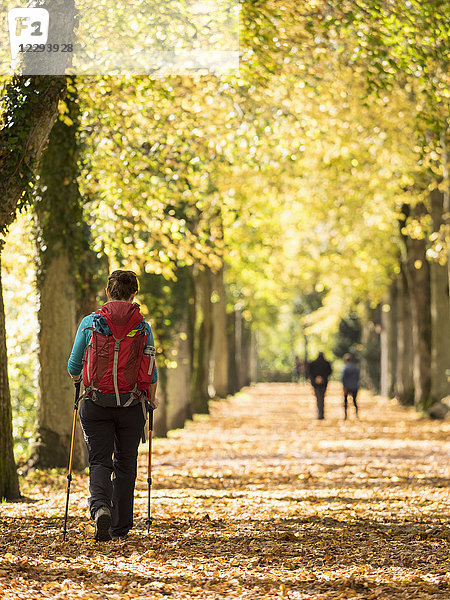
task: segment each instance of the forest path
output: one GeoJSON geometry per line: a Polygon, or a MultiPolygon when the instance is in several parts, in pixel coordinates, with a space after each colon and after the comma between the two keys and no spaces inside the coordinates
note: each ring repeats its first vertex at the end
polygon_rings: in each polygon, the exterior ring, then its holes
{"type": "Polygon", "coordinates": [[[449,422],[422,421],[414,411],[363,391],[360,400],[361,420],[356,421],[352,409],[349,420],[344,422],[340,386],[332,382],[327,395],[325,421],[317,421],[311,388],[306,384],[259,384],[225,400],[212,402],[210,417],[198,416],[183,429],[171,432],[168,438],[154,441],[152,506],[153,524],[150,537],[146,533],[146,448],[141,449],[135,508],[136,526],[128,541],[99,544],[91,540],[92,530],[86,518],[87,476],[76,475],[71,496],[69,541],[63,544],[60,533],[65,494],[64,475],[46,472],[38,472],[23,491],[33,502],[5,505],[1,508],[3,557],[0,566],[0,598],[209,598],[382,599],[447,600],[450,596],[448,573],[450,530],[448,526],[449,422]]]}

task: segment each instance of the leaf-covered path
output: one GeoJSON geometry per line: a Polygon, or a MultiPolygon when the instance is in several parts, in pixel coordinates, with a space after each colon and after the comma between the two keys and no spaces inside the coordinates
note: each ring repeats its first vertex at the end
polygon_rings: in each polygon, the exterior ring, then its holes
{"type": "Polygon", "coordinates": [[[448,572],[449,544],[449,423],[421,420],[413,411],[363,392],[361,396],[361,420],[343,421],[339,386],[333,383],[327,397],[326,420],[317,422],[310,388],[304,384],[259,384],[228,400],[212,403],[210,417],[199,417],[154,446],[153,525],[150,537],[146,532],[146,451],[142,448],[135,506],[136,526],[127,542],[94,543],[86,511],[87,475],[75,475],[72,486],[68,542],[61,542],[66,480],[63,472],[38,472],[21,483],[28,502],[1,505],[0,598],[184,598],[195,598],[396,599],[448,599],[450,595],[448,572]]]}

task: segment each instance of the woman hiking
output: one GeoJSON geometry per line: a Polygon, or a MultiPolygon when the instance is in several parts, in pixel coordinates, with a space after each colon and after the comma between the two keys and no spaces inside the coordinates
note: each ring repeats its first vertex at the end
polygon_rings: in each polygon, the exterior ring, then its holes
{"type": "Polygon", "coordinates": [[[109,276],[106,291],[107,301],[101,309],[83,318],[78,329],[68,364],[68,370],[75,384],[83,378],[84,390],[80,411],[80,420],[89,455],[90,496],[88,502],[90,513],[95,522],[95,540],[106,541],[116,538],[124,539],[133,525],[133,505],[139,443],[144,431],[147,404],[156,409],[157,372],[154,363],[154,339],[150,325],[144,321],[138,304],[134,302],[138,289],[138,279],[132,271],[116,270],[109,276]]]}

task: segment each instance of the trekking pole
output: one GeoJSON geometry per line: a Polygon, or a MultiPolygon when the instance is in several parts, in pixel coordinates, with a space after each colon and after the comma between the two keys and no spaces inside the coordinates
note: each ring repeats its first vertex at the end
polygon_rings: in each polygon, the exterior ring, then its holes
{"type": "Polygon", "coordinates": [[[68,480],[67,487],[67,494],[66,501],[64,522],[63,533],[63,542],[66,538],[67,523],[69,500],[70,489],[72,477],[72,469],[74,446],[76,425],[80,392],[81,381],[75,383],[75,398],[73,419],[72,432],[70,452],[68,472],[67,479],[68,480]]]}
{"type": "Polygon", "coordinates": [[[147,479],[148,489],[148,497],[147,518],[146,522],[147,526],[147,532],[150,533],[151,519],[151,487],[152,483],[151,472],[151,463],[152,445],[153,423],[153,415],[154,409],[150,406],[149,415],[149,437],[148,460],[148,475],[147,479]]]}

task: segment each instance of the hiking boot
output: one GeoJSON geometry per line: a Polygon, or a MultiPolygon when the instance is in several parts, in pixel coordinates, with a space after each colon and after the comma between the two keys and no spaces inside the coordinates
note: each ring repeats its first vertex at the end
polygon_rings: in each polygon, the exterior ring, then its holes
{"type": "Polygon", "coordinates": [[[101,506],[95,513],[95,540],[100,542],[107,541],[111,540],[110,528],[111,524],[111,512],[109,508],[105,506],[101,506]]]}

